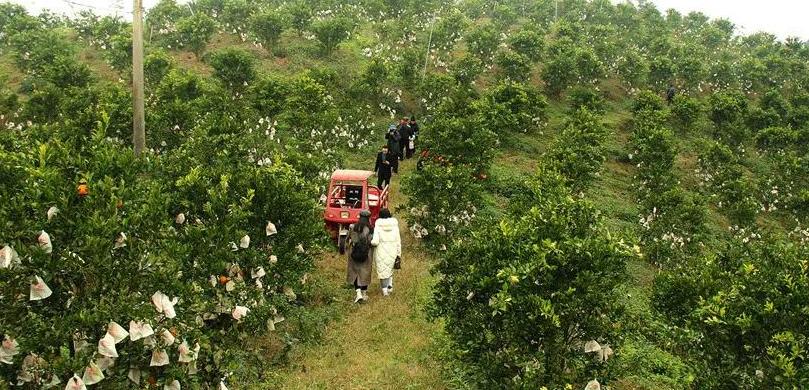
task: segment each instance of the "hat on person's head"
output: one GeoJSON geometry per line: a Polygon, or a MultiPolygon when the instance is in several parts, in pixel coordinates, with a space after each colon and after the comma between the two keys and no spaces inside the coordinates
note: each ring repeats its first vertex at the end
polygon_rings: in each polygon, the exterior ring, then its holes
{"type": "Polygon", "coordinates": [[[396,129],[396,125],[393,124],[389,125],[388,131],[389,130],[394,130],[396,129]]]}
{"type": "Polygon", "coordinates": [[[371,217],[371,212],[368,210],[362,210],[359,215],[360,217],[369,218],[371,217]]]}

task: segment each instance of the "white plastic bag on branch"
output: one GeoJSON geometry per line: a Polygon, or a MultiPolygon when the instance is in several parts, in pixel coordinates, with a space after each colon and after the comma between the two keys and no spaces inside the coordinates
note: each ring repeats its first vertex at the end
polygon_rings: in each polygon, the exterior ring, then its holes
{"type": "Polygon", "coordinates": [[[7,364],[13,364],[12,358],[19,353],[18,343],[15,339],[7,335],[0,346],[0,362],[7,364]]]}
{"type": "Polygon", "coordinates": [[[76,375],[74,375],[68,382],[68,383],[65,388],[65,390],[87,390],[84,381],[76,375]]]}
{"type": "Polygon", "coordinates": [[[35,276],[35,278],[30,287],[29,300],[34,301],[45,299],[52,295],[52,291],[39,276],[35,276]]]}
{"type": "Polygon", "coordinates": [[[43,230],[41,232],[38,237],[38,241],[40,248],[41,248],[46,252],[44,253],[51,254],[52,252],[52,242],[49,234],[43,230]]]}
{"type": "Polygon", "coordinates": [[[249,310],[249,308],[242,306],[237,306],[233,309],[232,313],[232,317],[236,320],[239,321],[244,317],[246,316],[249,310]]]}
{"type": "Polygon", "coordinates": [[[4,246],[0,252],[0,269],[9,268],[13,267],[15,265],[20,263],[19,256],[17,252],[10,246],[4,246]]]}
{"type": "Polygon", "coordinates": [[[57,207],[53,206],[47,210],[47,218],[48,222],[52,222],[50,221],[59,213],[59,209],[57,207]]]}
{"type": "Polygon", "coordinates": [[[116,343],[114,337],[107,332],[104,337],[99,340],[98,347],[98,353],[103,356],[108,357],[114,358],[118,357],[115,345],[116,343]]]}
{"type": "Polygon", "coordinates": [[[277,234],[277,230],[275,225],[272,222],[268,221],[265,231],[267,236],[271,236],[277,234]]]}
{"type": "Polygon", "coordinates": [[[129,336],[132,341],[136,341],[140,339],[148,337],[154,334],[152,327],[147,323],[142,322],[130,321],[129,330],[129,336]]]}
{"type": "Polygon", "coordinates": [[[125,329],[115,322],[111,321],[108,326],[107,333],[111,335],[114,339],[116,344],[124,340],[129,334],[125,329]]]}
{"type": "Polygon", "coordinates": [[[161,332],[161,340],[165,346],[169,346],[173,345],[175,341],[175,337],[174,336],[169,330],[165,329],[161,332]]]}
{"type": "Polygon", "coordinates": [[[85,385],[90,385],[98,383],[104,379],[105,377],[102,371],[95,363],[96,362],[91,362],[85,370],[82,380],[85,385]]]}
{"type": "Polygon", "coordinates": [[[151,363],[150,361],[150,366],[164,366],[169,364],[169,358],[167,353],[163,350],[154,350],[152,354],[151,363]]]}
{"type": "Polygon", "coordinates": [[[159,291],[157,291],[152,295],[151,299],[153,304],[158,312],[163,313],[166,317],[170,319],[176,317],[176,314],[174,309],[174,305],[178,302],[178,298],[170,299],[166,295],[159,291]]]}

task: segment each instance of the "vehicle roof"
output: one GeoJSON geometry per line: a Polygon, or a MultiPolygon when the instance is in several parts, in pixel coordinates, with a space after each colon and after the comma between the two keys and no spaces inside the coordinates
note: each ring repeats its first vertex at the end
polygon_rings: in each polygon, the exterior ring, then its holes
{"type": "Polygon", "coordinates": [[[362,181],[367,180],[374,173],[370,171],[358,170],[337,170],[333,172],[331,179],[336,180],[355,180],[362,181]]]}

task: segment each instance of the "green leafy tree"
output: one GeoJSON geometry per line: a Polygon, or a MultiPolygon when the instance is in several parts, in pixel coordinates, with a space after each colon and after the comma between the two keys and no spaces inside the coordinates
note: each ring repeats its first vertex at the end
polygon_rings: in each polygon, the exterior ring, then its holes
{"type": "Polygon", "coordinates": [[[288,82],[284,79],[276,77],[265,77],[260,79],[250,87],[251,102],[257,110],[261,116],[273,118],[282,112],[285,106],[287,97],[290,94],[288,82]]]}
{"type": "Polygon", "coordinates": [[[319,42],[323,51],[327,55],[331,55],[340,43],[348,39],[353,29],[353,23],[350,19],[343,17],[335,17],[318,21],[312,23],[312,30],[319,42]]]}
{"type": "Polygon", "coordinates": [[[523,84],[506,81],[489,90],[475,105],[481,117],[480,123],[487,123],[494,132],[501,136],[514,132],[530,133],[542,128],[547,120],[547,100],[533,87],[523,84]]]}
{"type": "Polygon", "coordinates": [[[809,346],[808,325],[802,311],[809,297],[801,286],[807,282],[806,246],[769,237],[761,239],[755,234],[744,233],[725,245],[719,253],[705,257],[695,267],[661,274],[655,281],[653,303],[666,318],[696,333],[695,337],[684,339],[681,346],[691,351],[690,355],[704,362],[705,372],[699,376],[697,387],[718,388],[730,383],[741,388],[799,388],[809,381],[809,368],[802,356],[809,346]]]}
{"type": "Polygon", "coordinates": [[[476,56],[484,62],[489,63],[500,42],[500,36],[495,26],[489,23],[484,23],[473,27],[466,34],[465,39],[470,53],[476,56]]]}
{"type": "Polygon", "coordinates": [[[592,113],[585,108],[580,108],[568,117],[559,137],[546,156],[546,160],[566,179],[566,185],[576,192],[580,192],[588,188],[594,179],[598,176],[602,166],[606,159],[606,152],[603,144],[608,134],[608,130],[598,115],[592,113]]]}
{"type": "Polygon", "coordinates": [[[267,50],[272,52],[277,45],[282,33],[283,33],[287,26],[287,21],[279,11],[265,11],[260,13],[253,15],[251,19],[252,32],[257,36],[267,50]]]}
{"type": "Polygon", "coordinates": [[[144,60],[144,74],[147,88],[157,86],[168,73],[175,65],[174,59],[167,53],[163,51],[157,50],[149,53],[144,60]]]}
{"type": "Polygon", "coordinates": [[[193,15],[183,18],[177,21],[177,31],[181,42],[185,45],[200,59],[209,41],[216,31],[216,25],[213,19],[201,12],[198,12],[193,15]]]}
{"type": "Polygon", "coordinates": [[[605,99],[601,92],[592,88],[582,87],[575,87],[569,92],[567,98],[572,111],[576,111],[581,109],[585,109],[590,112],[601,115],[605,114],[605,99]]]}
{"type": "Polygon", "coordinates": [[[443,319],[450,338],[461,351],[461,357],[482,379],[481,385],[492,388],[559,386],[588,380],[599,364],[582,352],[585,343],[594,339],[602,345],[618,346],[614,325],[619,320],[620,306],[615,287],[625,278],[625,263],[632,255],[629,247],[613,238],[603,229],[592,205],[574,197],[566,187],[562,175],[543,170],[537,178],[527,182],[508,219],[476,229],[452,246],[436,267],[441,276],[436,286],[430,314],[443,319]]]}
{"type": "Polygon", "coordinates": [[[529,59],[523,55],[510,50],[502,50],[497,53],[495,57],[495,62],[502,74],[505,78],[519,82],[524,82],[530,78],[531,74],[531,64],[529,59]]]}
{"type": "Polygon", "coordinates": [[[744,94],[739,91],[723,91],[712,94],[708,100],[709,112],[709,117],[715,125],[716,129],[715,135],[726,142],[733,145],[737,145],[745,141],[749,137],[749,133],[743,121],[747,114],[748,110],[748,102],[744,94]]]}
{"type": "Polygon", "coordinates": [[[696,98],[683,95],[680,95],[675,97],[674,101],[671,106],[672,117],[681,128],[685,130],[689,130],[693,129],[704,115],[704,106],[702,102],[696,98]]]}
{"type": "Polygon", "coordinates": [[[544,48],[544,37],[538,32],[533,30],[525,29],[511,35],[508,39],[508,43],[512,50],[527,57],[534,62],[539,61],[542,55],[544,48]]]}
{"type": "Polygon", "coordinates": [[[255,65],[256,61],[252,54],[246,51],[239,49],[228,48],[212,53],[208,62],[214,70],[214,76],[220,80],[228,87],[233,90],[238,91],[245,89],[256,77],[255,65]]]}
{"type": "Polygon", "coordinates": [[[293,28],[297,31],[300,36],[304,31],[308,30],[312,22],[313,12],[311,7],[307,1],[296,1],[288,4],[284,9],[287,14],[293,28]]]}
{"type": "Polygon", "coordinates": [[[388,79],[389,71],[383,59],[379,57],[374,57],[369,63],[362,75],[363,82],[373,90],[379,92],[382,86],[388,79]]]}
{"type": "Polygon", "coordinates": [[[465,54],[454,61],[450,68],[450,72],[458,83],[462,85],[468,85],[477,79],[483,71],[484,65],[477,57],[469,54],[465,54]]]}

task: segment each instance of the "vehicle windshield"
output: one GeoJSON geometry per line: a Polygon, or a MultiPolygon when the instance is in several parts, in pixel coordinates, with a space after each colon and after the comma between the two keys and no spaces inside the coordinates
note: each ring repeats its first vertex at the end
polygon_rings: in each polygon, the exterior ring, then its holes
{"type": "Polygon", "coordinates": [[[363,182],[341,181],[335,181],[332,186],[332,190],[329,196],[329,207],[347,207],[355,209],[359,209],[363,207],[363,182]]]}

